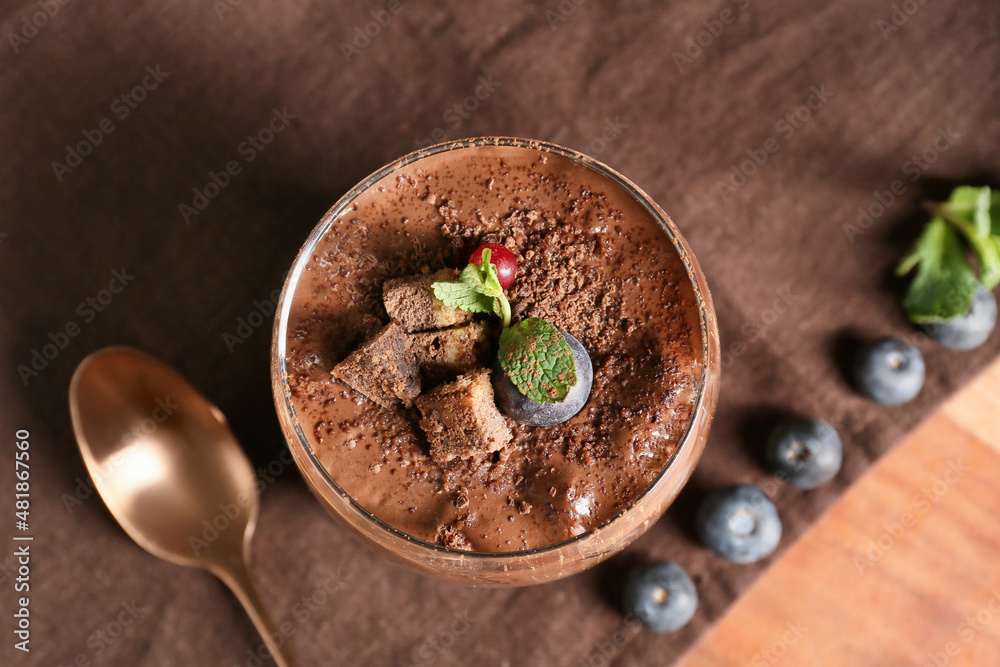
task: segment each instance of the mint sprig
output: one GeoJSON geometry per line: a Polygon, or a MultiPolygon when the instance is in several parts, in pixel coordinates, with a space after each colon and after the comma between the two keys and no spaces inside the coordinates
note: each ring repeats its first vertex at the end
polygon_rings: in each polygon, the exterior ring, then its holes
{"type": "Polygon", "coordinates": [[[482,251],[480,264],[469,263],[462,271],[458,281],[433,283],[432,288],[435,296],[447,306],[475,313],[493,313],[502,319],[503,326],[498,353],[499,365],[522,394],[539,404],[560,402],[577,382],[575,355],[565,337],[554,325],[540,318],[528,318],[512,326],[510,304],[499,281],[497,267],[491,261],[491,250],[487,248],[482,251]]]}
{"type": "Polygon", "coordinates": [[[511,311],[509,302],[499,281],[496,265],[490,261],[491,252],[488,248],[483,250],[481,263],[478,265],[470,263],[463,269],[458,282],[435,282],[432,286],[435,296],[447,306],[471,312],[482,312],[495,314],[502,319],[505,328],[510,325],[511,311]]]}
{"type": "Polygon", "coordinates": [[[499,361],[502,369],[522,394],[539,404],[560,402],[577,382],[575,358],[572,349],[563,334],[551,323],[539,318],[528,318],[504,330],[499,343],[499,361]]]}
{"type": "Polygon", "coordinates": [[[916,267],[917,271],[902,304],[912,322],[923,323],[944,321],[968,313],[980,281],[989,290],[1000,284],[1000,192],[992,192],[989,187],[962,186],[954,189],[946,203],[927,203],[927,208],[933,215],[910,252],[897,266],[897,275],[904,276],[916,267]],[[977,258],[978,276],[969,262],[966,243],[977,258]]]}
{"type": "Polygon", "coordinates": [[[494,305],[495,299],[479,291],[472,285],[460,281],[458,282],[437,282],[433,284],[434,293],[436,297],[448,306],[470,312],[477,313],[483,312],[488,313],[494,312],[494,305]]]}

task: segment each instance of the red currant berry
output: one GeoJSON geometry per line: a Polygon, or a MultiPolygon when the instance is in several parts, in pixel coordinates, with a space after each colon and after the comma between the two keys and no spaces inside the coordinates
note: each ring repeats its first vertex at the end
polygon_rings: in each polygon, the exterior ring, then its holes
{"type": "Polygon", "coordinates": [[[497,267],[498,279],[502,288],[507,289],[513,284],[517,270],[517,261],[515,256],[509,249],[502,245],[494,243],[488,243],[476,249],[472,254],[470,258],[470,263],[477,265],[481,264],[483,250],[488,248],[491,252],[490,262],[497,267]]]}

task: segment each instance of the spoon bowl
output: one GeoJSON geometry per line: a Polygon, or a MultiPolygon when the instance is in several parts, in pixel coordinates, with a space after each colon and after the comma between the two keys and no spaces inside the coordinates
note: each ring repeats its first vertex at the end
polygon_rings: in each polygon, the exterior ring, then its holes
{"type": "Polygon", "coordinates": [[[77,368],[70,385],[70,408],[75,435],[93,483],[110,511],[132,539],[151,554],[175,564],[206,569],[227,584],[243,604],[278,665],[295,665],[287,640],[277,631],[248,574],[250,546],[259,511],[259,497],[253,468],[230,429],[222,412],[197,392],[180,374],[151,356],[130,348],[108,347],[85,358],[77,368]]]}

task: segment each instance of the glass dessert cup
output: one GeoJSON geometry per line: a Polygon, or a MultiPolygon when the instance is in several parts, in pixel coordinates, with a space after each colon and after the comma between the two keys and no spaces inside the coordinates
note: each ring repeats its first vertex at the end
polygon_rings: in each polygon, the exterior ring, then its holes
{"type": "Polygon", "coordinates": [[[310,234],[290,270],[279,301],[272,343],[271,369],[272,387],[281,427],[295,461],[312,492],[329,513],[371,545],[398,561],[428,575],[455,582],[480,586],[517,586],[541,583],[565,577],[591,567],[628,546],[664,513],[688,480],[705,447],[717,402],[720,382],[720,349],[715,312],[705,278],[687,243],[668,216],[639,188],[609,167],[575,151],[544,142],[506,137],[489,137],[444,143],[416,151],[377,171],[349,191],[331,208],[310,234]],[[286,339],[291,305],[297,285],[317,245],[335,221],[361,193],[402,166],[443,152],[482,146],[509,146],[550,153],[569,159],[599,174],[632,196],[664,230],[684,266],[694,294],[700,324],[701,368],[694,408],[676,448],[650,485],[627,507],[602,525],[563,541],[534,549],[493,553],[459,550],[420,540],[389,525],[358,504],[335,481],[316,456],[294,411],[286,366],[286,339]]]}

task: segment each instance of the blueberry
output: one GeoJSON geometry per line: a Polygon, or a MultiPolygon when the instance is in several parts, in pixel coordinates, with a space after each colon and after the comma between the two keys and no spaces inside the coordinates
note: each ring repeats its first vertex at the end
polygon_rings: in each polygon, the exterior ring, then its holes
{"type": "Polygon", "coordinates": [[[624,611],[627,616],[636,619],[649,630],[659,633],[673,632],[687,624],[693,616],[698,604],[698,596],[694,584],[688,575],[679,565],[669,562],[659,562],[638,567],[630,573],[624,587],[623,593],[624,611]]]}
{"type": "Polygon", "coordinates": [[[698,532],[703,543],[725,559],[735,563],[751,563],[767,556],[773,552],[781,538],[782,526],[775,506],[757,486],[740,485],[726,488],[709,496],[700,507],[696,520],[698,532]]]}
{"type": "Polygon", "coordinates": [[[865,347],[856,358],[854,366],[854,379],[858,389],[875,402],[885,405],[898,405],[909,401],[920,392],[925,378],[925,367],[923,358],[919,351],[907,342],[897,339],[885,338],[876,341],[865,347]]]}
{"type": "Polygon", "coordinates": [[[521,393],[497,364],[493,376],[493,381],[496,398],[502,411],[517,422],[537,426],[546,426],[561,423],[576,415],[586,403],[589,398],[593,381],[593,371],[591,359],[583,345],[572,335],[560,330],[574,352],[577,368],[577,382],[560,402],[541,404],[536,403],[521,393]]]}
{"type": "Polygon", "coordinates": [[[926,324],[922,326],[932,338],[945,347],[957,350],[966,350],[978,347],[986,340],[994,328],[997,320],[997,302],[992,292],[980,284],[968,313],[943,322],[926,324]]]}
{"type": "Polygon", "coordinates": [[[802,489],[812,489],[827,482],[836,475],[842,465],[842,443],[835,429],[825,421],[808,419],[787,419],[775,425],[768,438],[765,452],[768,463],[773,470],[792,485],[802,489]]]}

